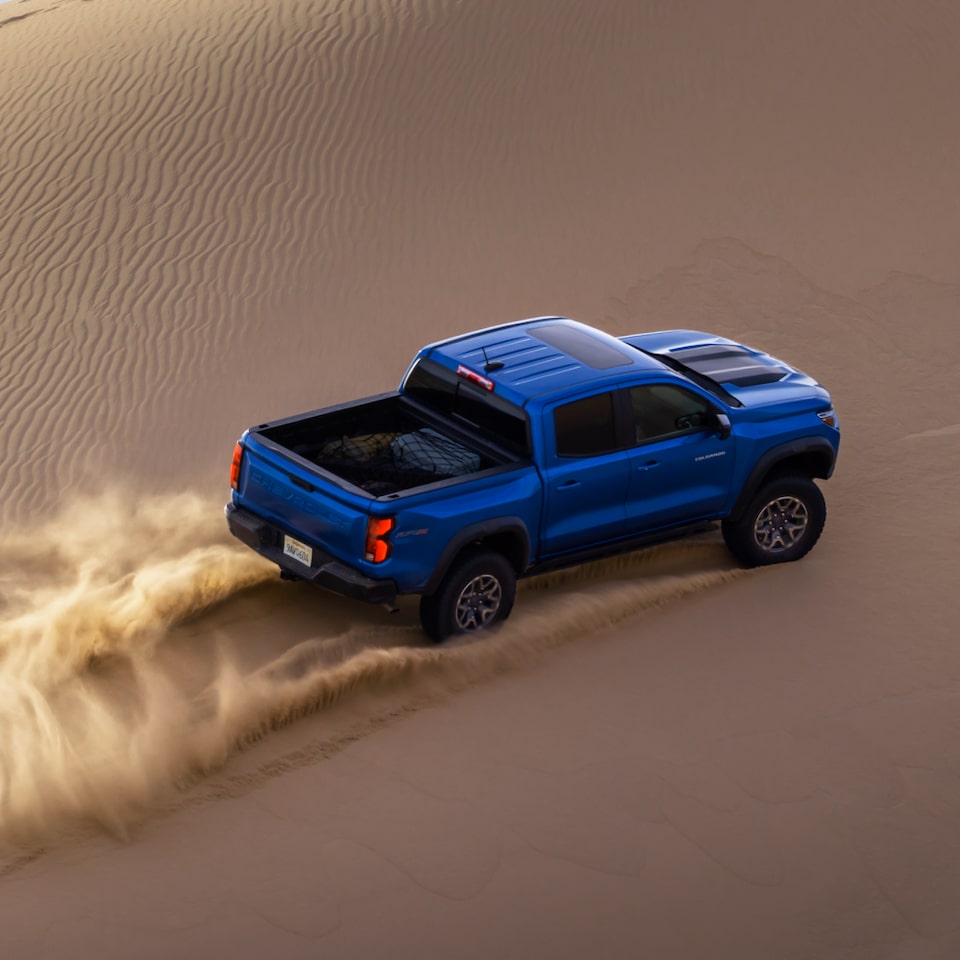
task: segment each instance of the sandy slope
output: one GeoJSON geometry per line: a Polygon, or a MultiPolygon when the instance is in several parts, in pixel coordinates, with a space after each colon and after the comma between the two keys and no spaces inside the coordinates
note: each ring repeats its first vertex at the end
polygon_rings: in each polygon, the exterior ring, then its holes
{"type": "Polygon", "coordinates": [[[0,457],[0,843],[0,949],[4,956],[357,956],[551,956],[948,958],[960,952],[960,663],[956,651],[960,358],[959,164],[960,17],[950,4],[639,3],[251,0],[26,0],[0,6],[0,457]],[[719,331],[793,360],[832,389],[844,430],[841,465],[829,485],[825,539],[802,565],[743,575],[711,539],[530,584],[507,631],[485,645],[423,649],[412,604],[394,616],[275,582],[256,558],[227,544],[218,514],[232,441],[247,423],[392,386],[421,342],[493,321],[553,311],[595,322],[616,333],[678,325],[719,331]]]}

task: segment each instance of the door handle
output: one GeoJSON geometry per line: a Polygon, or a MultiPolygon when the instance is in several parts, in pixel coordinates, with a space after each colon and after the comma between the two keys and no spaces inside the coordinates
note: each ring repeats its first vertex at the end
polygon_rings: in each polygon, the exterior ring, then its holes
{"type": "Polygon", "coordinates": [[[639,472],[643,472],[654,468],[660,465],[660,462],[655,460],[651,460],[637,466],[636,469],[639,472]]]}
{"type": "Polygon", "coordinates": [[[293,484],[309,493],[315,492],[317,488],[308,482],[292,474],[288,474],[289,479],[293,484]]]}
{"type": "Polygon", "coordinates": [[[558,489],[570,489],[576,487],[580,485],[580,480],[568,480],[558,485],[558,489]]]}

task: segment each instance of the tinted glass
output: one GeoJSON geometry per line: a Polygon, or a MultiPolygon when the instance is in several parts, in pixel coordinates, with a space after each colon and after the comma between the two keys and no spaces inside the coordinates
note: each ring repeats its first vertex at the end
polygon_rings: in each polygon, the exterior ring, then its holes
{"type": "Polygon", "coordinates": [[[714,421],[708,404],[701,397],[679,387],[658,384],[630,389],[631,402],[634,418],[636,443],[641,443],[708,429],[714,421]]]}
{"type": "Polygon", "coordinates": [[[618,448],[615,426],[612,394],[604,393],[558,407],[554,412],[557,455],[563,457],[585,457],[609,452],[618,448]]]}
{"type": "Polygon", "coordinates": [[[702,373],[683,363],[674,355],[667,353],[657,353],[645,350],[635,344],[630,345],[647,356],[657,360],[672,369],[681,373],[702,388],[718,397],[730,406],[739,407],[743,406],[742,402],[726,391],[721,385],[702,373]]]}
{"type": "Polygon", "coordinates": [[[527,329],[528,334],[563,352],[572,358],[594,369],[605,369],[632,364],[632,359],[628,354],[584,330],[560,324],[550,324],[527,329]]]}
{"type": "Polygon", "coordinates": [[[522,456],[529,456],[530,451],[526,415],[520,408],[464,380],[445,368],[427,359],[420,359],[410,372],[403,385],[403,392],[444,416],[453,417],[477,429],[484,435],[522,456]]]}

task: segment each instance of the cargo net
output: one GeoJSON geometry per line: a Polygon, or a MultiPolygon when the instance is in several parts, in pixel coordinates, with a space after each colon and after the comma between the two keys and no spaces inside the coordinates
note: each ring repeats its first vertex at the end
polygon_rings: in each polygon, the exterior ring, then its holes
{"type": "Polygon", "coordinates": [[[324,443],[312,459],[320,466],[376,496],[380,496],[439,480],[477,472],[484,465],[480,455],[461,444],[429,428],[424,428],[413,432],[403,433],[377,433],[336,437],[324,443]]]}

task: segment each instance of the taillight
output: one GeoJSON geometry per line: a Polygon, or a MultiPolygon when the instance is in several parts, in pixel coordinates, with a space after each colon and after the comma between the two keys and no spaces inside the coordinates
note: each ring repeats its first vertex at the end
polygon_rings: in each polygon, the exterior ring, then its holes
{"type": "Polygon", "coordinates": [[[230,477],[230,485],[233,490],[238,490],[242,460],[244,449],[242,445],[238,442],[235,447],[231,466],[230,477]]]}
{"type": "Polygon", "coordinates": [[[384,561],[390,556],[391,546],[389,535],[396,525],[395,517],[380,518],[370,517],[368,521],[365,544],[364,559],[369,562],[380,563],[384,561]]]}

